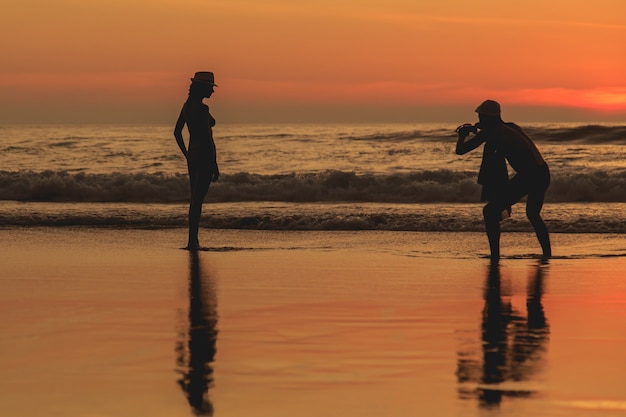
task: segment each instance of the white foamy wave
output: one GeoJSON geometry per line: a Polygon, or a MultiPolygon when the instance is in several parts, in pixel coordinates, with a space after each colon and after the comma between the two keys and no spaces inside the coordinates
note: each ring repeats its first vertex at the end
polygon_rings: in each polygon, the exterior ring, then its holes
{"type": "Polygon", "coordinates": [[[167,202],[186,201],[189,187],[186,176],[178,175],[166,175],[161,173],[151,174],[146,173],[126,174],[115,173],[109,174],[97,174],[71,173],[64,171],[48,171],[38,172],[26,171],[12,172],[0,171],[0,200],[60,202],[167,202]]]}
{"type": "MultiPolygon", "coordinates": [[[[479,201],[480,189],[474,172],[463,172],[441,169],[407,173],[383,174],[330,171],[319,173],[301,173],[266,175],[247,173],[223,174],[218,182],[212,184],[207,198],[208,202],[267,201],[298,202],[364,202],[387,203],[470,203],[479,201]]],[[[0,171],[0,200],[60,202],[144,202],[161,203],[184,202],[188,201],[189,187],[186,175],[157,173],[102,174],[71,173],[64,171],[45,171],[41,172],[23,171],[14,172],[0,171]]],[[[552,175],[552,183],[546,197],[547,202],[626,202],[626,171],[607,172],[596,170],[587,172],[560,172],[552,175]]]]}
{"type": "MultiPolygon", "coordinates": [[[[471,173],[441,170],[404,174],[382,175],[371,174],[359,175],[352,172],[330,171],[319,173],[264,175],[245,173],[223,174],[218,182],[212,184],[207,200],[216,202],[239,201],[272,201],[305,202],[350,201],[379,202],[426,202],[443,201],[460,202],[476,200],[478,189],[471,173]]],[[[63,202],[187,202],[189,190],[187,177],[183,175],[150,174],[146,173],[124,174],[119,173],[101,174],[70,173],[63,171],[32,172],[28,171],[12,172],[0,171],[0,200],[63,202]]]]}

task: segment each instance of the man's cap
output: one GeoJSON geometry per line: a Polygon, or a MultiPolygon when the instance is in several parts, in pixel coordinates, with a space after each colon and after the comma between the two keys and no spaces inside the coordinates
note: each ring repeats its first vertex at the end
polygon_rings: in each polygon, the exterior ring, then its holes
{"type": "Polygon", "coordinates": [[[493,100],[486,100],[476,108],[475,112],[488,116],[501,117],[501,111],[500,104],[493,100]]]}

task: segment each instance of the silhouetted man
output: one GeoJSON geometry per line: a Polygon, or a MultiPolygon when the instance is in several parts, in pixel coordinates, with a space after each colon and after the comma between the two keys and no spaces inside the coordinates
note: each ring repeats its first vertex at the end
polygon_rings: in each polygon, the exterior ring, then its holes
{"type": "Polygon", "coordinates": [[[484,219],[491,253],[491,259],[497,261],[500,257],[500,222],[502,218],[502,213],[527,195],[526,214],[534,229],[542,249],[544,258],[551,257],[551,248],[548,230],[540,215],[546,192],[550,183],[550,172],[547,164],[531,139],[515,123],[502,122],[500,105],[492,100],[486,100],[476,109],[479,119],[479,123],[475,125],[465,125],[457,129],[458,137],[456,148],[456,154],[462,155],[475,149],[483,143],[505,158],[516,173],[509,181],[502,184],[500,190],[495,190],[483,210],[484,219]],[[471,139],[465,140],[470,133],[476,133],[471,139]]]}

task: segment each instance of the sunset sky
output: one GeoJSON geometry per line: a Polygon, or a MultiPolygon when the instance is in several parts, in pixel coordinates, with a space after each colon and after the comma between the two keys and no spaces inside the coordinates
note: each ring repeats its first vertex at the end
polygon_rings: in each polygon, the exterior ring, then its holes
{"type": "Polygon", "coordinates": [[[5,5],[0,16],[0,43],[3,53],[0,82],[0,123],[56,123],[127,122],[172,123],[186,97],[190,77],[198,70],[215,71],[218,89],[210,104],[217,120],[228,122],[350,121],[369,122],[396,121],[413,122],[463,121],[472,117],[474,108],[486,97],[502,102],[504,119],[531,121],[626,121],[626,4],[623,0],[569,1],[526,0],[520,3],[497,0],[319,0],[315,1],[281,0],[21,0],[5,5]]]}

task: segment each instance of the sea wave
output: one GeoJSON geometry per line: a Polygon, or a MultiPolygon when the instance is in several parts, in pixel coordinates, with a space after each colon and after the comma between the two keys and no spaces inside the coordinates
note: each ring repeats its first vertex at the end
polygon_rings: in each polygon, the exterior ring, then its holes
{"type": "MultiPolygon", "coordinates": [[[[328,171],[317,173],[302,173],[263,175],[243,172],[232,174],[223,174],[218,181],[212,185],[207,197],[208,202],[276,201],[289,202],[365,202],[388,203],[470,203],[479,201],[480,188],[476,181],[476,173],[441,169],[406,173],[386,174],[328,171]]],[[[188,177],[182,174],[172,175],[161,173],[122,173],[100,174],[75,173],[64,171],[20,171],[14,172],[0,171],[0,200],[54,202],[135,202],[168,203],[187,202],[189,193],[188,177]]],[[[605,172],[598,169],[586,172],[561,172],[553,175],[551,186],[546,196],[546,202],[626,202],[626,171],[605,172]]]]}
{"type": "MultiPolygon", "coordinates": [[[[389,143],[421,141],[430,142],[437,142],[454,140],[458,136],[455,132],[457,125],[452,124],[448,125],[437,124],[427,125],[384,125],[362,126],[346,125],[344,129],[333,132],[312,133],[294,132],[288,133],[274,129],[266,129],[260,132],[231,135],[225,135],[221,138],[225,140],[249,139],[262,141],[292,140],[313,141],[318,140],[320,135],[327,135],[334,136],[341,141],[356,142],[389,143]]],[[[589,124],[571,123],[565,124],[543,123],[539,124],[535,123],[526,124],[520,122],[518,123],[533,140],[540,142],[598,144],[613,144],[626,143],[626,125],[618,124],[589,124]]],[[[474,122],[469,120],[465,122],[474,122]]]]}
{"type": "MultiPolygon", "coordinates": [[[[626,125],[613,124],[529,124],[519,123],[526,133],[534,140],[538,142],[567,143],[596,144],[615,144],[626,143],[626,125]]],[[[348,134],[340,136],[340,139],[352,141],[396,142],[420,140],[425,141],[448,141],[456,137],[455,126],[443,127],[439,125],[435,127],[418,129],[400,129],[352,135],[348,134]]]]}
{"type": "MultiPolygon", "coordinates": [[[[626,143],[626,125],[596,124],[529,124],[519,123],[525,132],[534,140],[540,142],[564,143],[609,144],[626,143]]],[[[432,141],[437,142],[457,139],[454,125],[447,126],[437,125],[435,126],[425,126],[418,128],[414,127],[381,129],[377,131],[369,131],[341,134],[338,139],[349,141],[392,142],[413,141],[432,141]]]]}
{"type": "Polygon", "coordinates": [[[595,125],[552,126],[523,126],[524,130],[535,140],[539,141],[554,142],[572,142],[588,144],[615,144],[626,143],[626,125],[595,125]]]}
{"type": "MultiPolygon", "coordinates": [[[[303,203],[216,203],[205,205],[200,226],[207,229],[232,229],[298,231],[349,231],[370,230],[393,231],[448,232],[484,232],[481,204],[393,204],[367,203],[363,204],[303,203]]],[[[36,203],[0,202],[0,227],[89,227],[151,229],[187,228],[187,204],[121,203],[36,203]]],[[[580,204],[545,205],[543,213],[544,219],[551,233],[626,233],[626,203],[590,203],[580,204]]],[[[523,206],[513,208],[513,215],[502,222],[502,231],[507,232],[532,232],[532,227],[526,217],[523,206]]]]}
{"type": "Polygon", "coordinates": [[[421,140],[424,141],[439,141],[444,140],[448,141],[452,138],[456,139],[455,127],[451,126],[449,128],[443,127],[424,129],[417,129],[395,130],[384,132],[378,132],[362,134],[348,134],[340,135],[339,138],[343,140],[352,141],[397,142],[421,140]]]}

